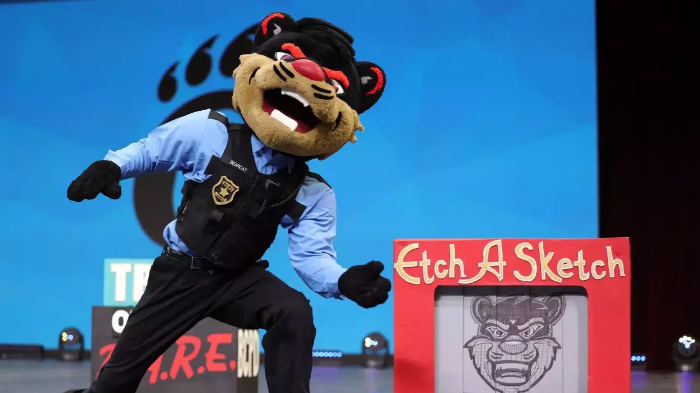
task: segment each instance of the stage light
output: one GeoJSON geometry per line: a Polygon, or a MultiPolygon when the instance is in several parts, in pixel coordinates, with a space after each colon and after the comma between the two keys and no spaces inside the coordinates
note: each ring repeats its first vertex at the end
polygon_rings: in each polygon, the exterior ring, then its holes
{"type": "Polygon", "coordinates": [[[634,362],[638,363],[641,362],[646,362],[646,356],[642,355],[634,355],[631,357],[631,361],[634,362]]]}
{"type": "Polygon", "coordinates": [[[674,345],[673,358],[678,370],[684,372],[694,372],[697,368],[698,362],[700,362],[700,351],[695,338],[683,335],[674,345]]]}
{"type": "Polygon", "coordinates": [[[343,354],[339,351],[330,351],[318,350],[314,350],[312,354],[313,358],[342,358],[343,354]]]}
{"type": "Polygon", "coordinates": [[[362,345],[362,356],[365,367],[374,368],[386,368],[389,364],[389,342],[382,334],[374,332],[364,338],[362,345]]]}
{"type": "Polygon", "coordinates": [[[313,365],[332,367],[339,367],[343,365],[343,352],[336,350],[313,350],[312,354],[313,360],[313,365]]]}
{"type": "Polygon", "coordinates": [[[59,342],[58,349],[61,360],[66,361],[82,361],[84,358],[84,337],[78,329],[74,327],[64,328],[59,337],[59,342]]]}
{"type": "Polygon", "coordinates": [[[633,371],[642,371],[646,369],[646,361],[647,359],[645,355],[636,354],[631,356],[631,367],[633,371]]]}

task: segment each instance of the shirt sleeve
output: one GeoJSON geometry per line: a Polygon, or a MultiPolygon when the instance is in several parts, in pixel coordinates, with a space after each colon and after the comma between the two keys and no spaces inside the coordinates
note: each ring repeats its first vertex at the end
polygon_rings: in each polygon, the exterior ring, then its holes
{"type": "Polygon", "coordinates": [[[301,278],[310,289],[326,298],[343,298],[338,289],[338,279],[347,270],[339,265],[336,260],[336,253],[333,244],[336,234],[337,219],[335,194],[332,189],[327,188],[318,201],[303,214],[298,224],[289,230],[289,244],[288,251],[290,262],[301,278]]]}
{"type": "Polygon", "coordinates": [[[117,151],[109,151],[105,159],[115,163],[121,168],[122,180],[140,176],[149,173],[159,173],[191,170],[210,110],[206,110],[193,113],[173,120],[160,126],[148,134],[148,136],[117,151]]]}

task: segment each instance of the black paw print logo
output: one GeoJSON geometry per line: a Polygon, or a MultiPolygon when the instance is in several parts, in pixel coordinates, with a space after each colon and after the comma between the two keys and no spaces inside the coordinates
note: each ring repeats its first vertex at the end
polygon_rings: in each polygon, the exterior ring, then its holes
{"type": "MultiPolygon", "coordinates": [[[[159,100],[164,103],[170,102],[177,94],[181,83],[185,83],[191,87],[199,86],[208,79],[214,70],[214,63],[210,51],[218,39],[218,35],[215,35],[202,44],[192,55],[186,65],[184,76],[184,81],[178,81],[175,74],[181,65],[179,61],[172,64],[163,75],[158,85],[157,96],[159,100]]],[[[231,107],[231,89],[228,85],[224,90],[211,91],[193,98],[175,110],[163,120],[163,124],[174,119],[200,110],[209,109],[219,110],[231,107]]],[[[218,70],[223,76],[231,78],[234,69],[240,64],[239,56],[252,52],[253,38],[258,24],[251,26],[232,40],[224,50],[218,62],[218,70]]]]}
{"type": "MultiPolygon", "coordinates": [[[[137,218],[146,235],[157,244],[166,246],[162,236],[163,228],[176,217],[173,202],[173,194],[175,182],[175,173],[166,174],[154,174],[136,179],[134,186],[134,206],[137,218]]],[[[217,43],[218,35],[215,35],[202,44],[193,54],[185,65],[184,80],[179,80],[175,75],[181,65],[179,61],[172,64],[160,79],[157,90],[157,97],[160,102],[165,103],[171,102],[177,95],[183,83],[191,87],[199,86],[215,72],[214,62],[209,50],[217,43]]],[[[209,91],[190,99],[166,116],[162,124],[194,112],[207,109],[218,110],[231,108],[232,89],[230,85],[224,89],[209,91]]],[[[258,24],[254,24],[235,37],[224,50],[218,61],[218,71],[225,77],[232,78],[233,70],[240,64],[239,57],[252,51],[253,39],[258,24]]]]}

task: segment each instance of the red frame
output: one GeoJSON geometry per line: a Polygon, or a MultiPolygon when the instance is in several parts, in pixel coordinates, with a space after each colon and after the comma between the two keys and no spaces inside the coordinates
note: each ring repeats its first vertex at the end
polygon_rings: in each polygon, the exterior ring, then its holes
{"type": "Polygon", "coordinates": [[[628,237],[602,239],[526,239],[394,240],[394,313],[395,317],[394,340],[394,393],[434,393],[435,385],[434,352],[434,294],[437,286],[479,285],[484,286],[582,286],[587,290],[589,316],[588,393],[629,393],[631,389],[630,332],[631,269],[628,237]],[[557,264],[564,258],[562,273],[575,273],[557,282],[543,272],[539,248],[540,241],[546,255],[553,251],[553,256],[547,266],[559,278],[557,264]],[[474,278],[483,268],[487,270],[481,279],[460,283],[459,265],[455,266],[453,277],[448,274],[451,254],[463,261],[465,278],[474,278]],[[537,274],[529,278],[533,265],[516,256],[516,247],[523,242],[529,243],[534,248],[523,252],[536,260],[537,274]],[[502,249],[505,265],[479,265],[481,261],[494,262],[498,260],[497,248],[502,249]],[[577,265],[570,267],[566,261],[575,262],[581,250],[586,264],[582,268],[577,265]],[[424,282],[424,269],[435,279],[432,283],[424,282]],[[419,266],[424,254],[428,263],[419,266]],[[435,276],[435,271],[446,276],[442,278],[435,276]],[[612,262],[614,277],[609,276],[612,262]],[[593,264],[596,275],[591,274],[593,264]]]}

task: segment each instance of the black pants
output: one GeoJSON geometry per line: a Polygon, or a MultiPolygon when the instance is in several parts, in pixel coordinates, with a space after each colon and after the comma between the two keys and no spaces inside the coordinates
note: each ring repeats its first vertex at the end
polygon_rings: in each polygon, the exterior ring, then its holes
{"type": "Polygon", "coordinates": [[[242,272],[222,271],[192,270],[188,262],[169,255],[160,255],[153,264],[144,294],[132,312],[108,362],[104,366],[88,391],[92,393],[132,393],[136,391],[143,376],[152,363],[180,337],[202,319],[210,317],[230,325],[245,329],[263,329],[267,331],[261,342],[265,351],[265,368],[269,393],[308,393],[312,364],[312,350],[315,334],[310,304],[303,294],[293,289],[262,267],[255,265],[242,272]]]}

